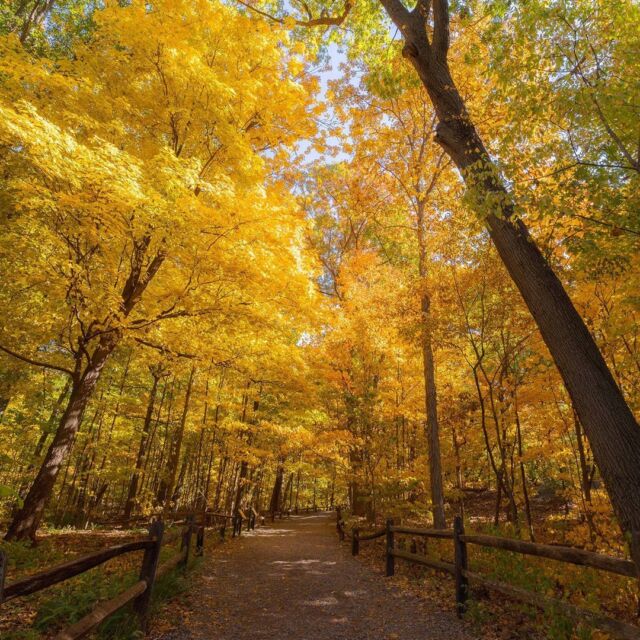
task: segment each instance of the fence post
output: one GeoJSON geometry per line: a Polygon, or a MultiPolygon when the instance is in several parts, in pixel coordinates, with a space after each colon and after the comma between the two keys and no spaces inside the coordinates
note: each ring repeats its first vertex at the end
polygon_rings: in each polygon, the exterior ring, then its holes
{"type": "Polygon", "coordinates": [[[456,607],[458,618],[466,611],[466,602],[468,595],[468,581],[464,573],[468,567],[467,545],[461,538],[464,534],[464,525],[461,516],[455,516],[453,530],[455,573],[456,607]]]}
{"type": "Polygon", "coordinates": [[[393,519],[387,519],[386,524],[386,576],[389,577],[393,576],[395,572],[395,559],[393,555],[394,547],[394,537],[393,526],[394,522],[393,519]]]}
{"type": "Polygon", "coordinates": [[[8,557],[5,551],[0,550],[0,605],[4,600],[4,585],[6,577],[7,568],[8,562],[8,557]]]}
{"type": "Polygon", "coordinates": [[[184,559],[179,563],[185,568],[188,564],[191,547],[194,520],[193,515],[187,517],[187,524],[185,532],[183,534],[182,541],[181,550],[186,550],[184,559]]]}
{"type": "Polygon", "coordinates": [[[152,523],[149,528],[149,537],[156,542],[144,552],[141,569],[139,577],[146,582],[147,586],[144,592],[137,597],[133,603],[133,607],[139,619],[142,631],[146,633],[148,625],[148,613],[153,587],[155,582],[156,572],[159,560],[164,530],[164,523],[160,520],[152,523]]]}
{"type": "Polygon", "coordinates": [[[242,530],[242,516],[237,512],[233,517],[232,521],[233,531],[232,537],[241,536],[242,530]]]}
{"type": "Polygon", "coordinates": [[[359,535],[359,528],[352,528],[352,555],[356,557],[359,553],[360,544],[359,535]]]}
{"type": "Polygon", "coordinates": [[[339,541],[344,541],[345,538],[343,522],[342,521],[342,516],[341,507],[337,506],[336,509],[336,518],[337,516],[336,524],[337,532],[339,537],[339,541]]]}
{"type": "Polygon", "coordinates": [[[201,557],[204,553],[204,543],[205,525],[203,524],[197,529],[196,548],[196,555],[201,557]]]}

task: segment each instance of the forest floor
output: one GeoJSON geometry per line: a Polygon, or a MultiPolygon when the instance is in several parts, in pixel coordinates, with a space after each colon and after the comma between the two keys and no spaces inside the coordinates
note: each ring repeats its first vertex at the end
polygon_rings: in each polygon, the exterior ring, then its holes
{"type": "Polygon", "coordinates": [[[382,571],[351,557],[348,545],[340,545],[335,532],[334,513],[293,517],[242,535],[240,539],[219,548],[204,561],[199,577],[185,594],[165,607],[153,623],[151,635],[153,640],[198,640],[202,639],[239,640],[258,638],[285,638],[293,640],[393,640],[463,640],[477,637],[467,625],[457,619],[452,610],[446,611],[424,599],[400,589],[384,577],[382,571]]]}
{"type": "MultiPolygon", "coordinates": [[[[351,558],[349,542],[339,544],[335,529],[335,513],[287,518],[222,544],[213,531],[206,533],[204,558],[194,558],[188,572],[174,571],[158,582],[154,590],[151,640],[177,640],[266,638],[319,639],[440,639],[526,640],[588,638],[587,630],[576,636],[574,626],[554,609],[542,612],[474,588],[464,623],[453,615],[454,580],[447,574],[399,561],[394,579],[384,578],[385,555],[384,538],[362,544],[359,558],[351,558]]],[[[472,569],[496,579],[637,624],[637,581],[582,567],[476,547],[469,554],[472,569]]],[[[0,638],[8,640],[45,640],[92,609],[96,601],[107,599],[136,581],[140,560],[140,553],[119,557],[76,578],[33,595],[4,603],[0,610],[0,638]]],[[[9,559],[8,583],[94,550],[146,535],[144,530],[43,530],[37,546],[0,542],[9,559]]],[[[576,544],[571,537],[580,525],[569,516],[557,517],[561,506],[542,499],[534,504],[536,540],[554,544],[576,544]]],[[[467,518],[475,531],[513,537],[506,524],[493,530],[493,496],[482,494],[467,501],[467,518]]],[[[126,609],[112,618],[97,636],[103,640],[136,638],[136,620],[126,609]]],[[[416,551],[438,559],[452,561],[451,541],[430,540],[428,547],[418,538],[416,551]]],[[[596,550],[618,556],[618,548],[605,546],[596,550]]],[[[396,542],[407,549],[412,540],[401,536],[396,542]]],[[[594,633],[592,639],[605,637],[594,633]]]]}
{"type": "MultiPolygon", "coordinates": [[[[17,598],[0,605],[0,640],[41,640],[54,637],[59,631],[91,611],[97,601],[106,600],[127,588],[137,579],[141,558],[141,552],[120,556],[72,579],[23,598],[17,598]]],[[[7,584],[89,553],[146,536],[146,530],[63,530],[42,530],[36,548],[28,543],[8,543],[0,540],[0,548],[6,552],[9,560],[7,584]]],[[[152,605],[154,613],[162,607],[164,602],[187,589],[191,578],[197,576],[201,565],[200,558],[193,558],[188,573],[173,571],[156,583],[152,605]]],[[[124,639],[138,637],[136,619],[126,609],[111,617],[96,637],[124,639]]],[[[206,546],[212,550],[218,545],[217,537],[211,536],[206,546]]],[[[164,556],[173,554],[176,550],[168,545],[163,551],[164,556]]]]}

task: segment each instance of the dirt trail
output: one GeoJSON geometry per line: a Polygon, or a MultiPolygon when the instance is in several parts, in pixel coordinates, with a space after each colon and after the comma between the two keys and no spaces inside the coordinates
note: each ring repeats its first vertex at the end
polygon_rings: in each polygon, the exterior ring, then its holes
{"type": "Polygon", "coordinates": [[[350,556],[348,545],[338,543],[332,514],[315,514],[294,517],[254,531],[215,550],[205,561],[204,572],[178,606],[170,606],[161,618],[170,619],[172,630],[152,633],[152,637],[159,640],[209,639],[214,640],[284,639],[293,640],[392,640],[466,640],[474,637],[453,614],[436,610],[423,600],[403,594],[379,573],[375,573],[364,564],[350,556]]]}

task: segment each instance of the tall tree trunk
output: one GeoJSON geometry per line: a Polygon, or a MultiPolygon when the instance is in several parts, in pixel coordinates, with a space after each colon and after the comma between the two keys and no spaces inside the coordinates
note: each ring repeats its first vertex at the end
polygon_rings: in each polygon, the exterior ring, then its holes
{"type": "Polygon", "coordinates": [[[581,485],[585,500],[590,508],[592,504],[591,494],[591,490],[593,479],[593,474],[595,470],[594,466],[588,463],[587,458],[580,420],[574,411],[574,426],[579,457],[581,485]]]}
{"type": "Polygon", "coordinates": [[[439,426],[437,412],[437,401],[434,362],[432,346],[431,331],[430,300],[428,293],[423,292],[421,303],[423,322],[422,350],[427,422],[426,420],[431,495],[432,501],[432,510],[435,528],[442,529],[446,528],[446,522],[444,508],[444,496],[442,476],[442,468],[440,448],[439,426]]]}
{"type": "Polygon", "coordinates": [[[225,475],[226,469],[228,462],[228,456],[221,454],[218,467],[218,475],[217,479],[215,495],[213,503],[213,510],[218,511],[220,504],[222,492],[222,488],[225,475]]]}
{"type": "Polygon", "coordinates": [[[248,462],[245,460],[243,460],[240,465],[240,470],[239,475],[235,489],[235,494],[232,506],[232,512],[236,514],[241,507],[242,499],[246,483],[247,474],[248,470],[248,462]]]}
{"type": "Polygon", "coordinates": [[[102,340],[94,352],[81,377],[77,378],[73,381],[70,397],[53,440],[46,454],[41,467],[25,499],[22,507],[15,516],[6,533],[5,540],[22,540],[28,538],[35,540],[35,535],[56,481],[60,469],[70,450],[87,405],[105,364],[118,342],[113,336],[105,334],[109,337],[102,340]]]}
{"type": "MultiPolygon", "coordinates": [[[[71,381],[69,378],[57,399],[46,425],[39,438],[33,454],[33,460],[29,465],[26,473],[30,475],[34,469],[37,461],[40,457],[49,436],[53,430],[59,415],[59,412],[71,388],[71,381]]],[[[23,481],[18,492],[20,499],[23,500],[29,487],[29,481],[27,476],[23,481]]],[[[0,399],[0,418],[2,414],[2,399],[0,399]]],[[[19,510],[16,506],[15,513],[19,510]]]]}
{"type": "Polygon", "coordinates": [[[166,516],[170,506],[170,497],[172,496],[174,488],[184,433],[189,409],[192,387],[196,369],[192,367],[188,379],[182,415],[177,432],[174,436],[171,447],[167,464],[167,468],[168,476],[162,491],[163,507],[163,511],[166,516]]]}
{"type": "Polygon", "coordinates": [[[435,528],[442,529],[446,528],[446,523],[444,507],[444,498],[437,403],[437,396],[432,339],[432,327],[433,321],[431,309],[431,299],[427,284],[428,270],[428,262],[426,238],[425,199],[421,197],[417,203],[416,233],[418,244],[418,266],[421,285],[422,348],[426,411],[426,435],[427,439],[432,510],[435,528]]]}
{"type": "Polygon", "coordinates": [[[153,380],[148,402],[134,470],[129,485],[127,500],[124,511],[124,517],[128,520],[131,516],[136,500],[140,474],[145,462],[148,442],[159,381],[161,376],[160,370],[152,368],[151,372],[153,380]]]}
{"type": "Polygon", "coordinates": [[[283,464],[281,461],[278,465],[269,507],[272,521],[276,513],[280,510],[282,489],[284,470],[283,464]]]}
{"type": "MultiPolygon", "coordinates": [[[[412,64],[426,89],[439,120],[436,139],[458,167],[467,185],[470,198],[484,218],[486,226],[502,260],[527,305],[560,372],[586,434],[621,527],[630,540],[640,540],[640,437],[640,429],[593,338],[562,285],[521,220],[514,216],[514,206],[504,181],[486,149],[469,115],[450,72],[447,60],[449,41],[449,13],[447,0],[434,0],[432,7],[424,0],[420,0],[414,10],[409,10],[398,0],[380,0],[405,40],[403,54],[412,64]],[[426,35],[430,10],[434,13],[432,35],[426,35]]],[[[640,571],[640,542],[632,542],[632,554],[640,571]]]]}
{"type": "Polygon", "coordinates": [[[518,456],[524,502],[525,514],[529,536],[531,541],[535,541],[529,495],[526,476],[526,472],[523,459],[523,448],[521,428],[518,406],[517,391],[514,390],[514,410],[517,434],[518,456]]]}

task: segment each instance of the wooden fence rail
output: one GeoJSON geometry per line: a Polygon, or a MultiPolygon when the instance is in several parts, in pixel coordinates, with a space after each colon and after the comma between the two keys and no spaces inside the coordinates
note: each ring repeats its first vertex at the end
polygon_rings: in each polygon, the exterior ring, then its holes
{"type": "Polygon", "coordinates": [[[350,537],[353,556],[359,554],[360,542],[386,537],[386,576],[394,576],[396,558],[415,564],[450,573],[455,579],[455,604],[459,617],[465,612],[470,583],[544,610],[550,607],[556,607],[575,622],[584,621],[622,640],[640,640],[640,627],[617,620],[576,606],[561,600],[549,597],[501,582],[489,579],[478,573],[469,570],[467,544],[504,550],[525,555],[530,555],[592,568],[632,578],[640,578],[639,568],[632,561],[565,546],[549,545],[477,534],[466,535],[461,517],[455,517],[453,529],[421,529],[395,525],[390,518],[383,529],[364,534],[357,528],[353,528],[350,536],[346,530],[346,526],[339,507],[337,513],[337,529],[340,541],[350,537]],[[453,542],[453,562],[439,560],[398,548],[396,544],[396,535],[408,535],[426,538],[449,539],[453,542]]]}
{"type": "Polygon", "coordinates": [[[225,514],[214,514],[207,512],[187,514],[184,520],[184,527],[165,533],[165,523],[159,519],[150,525],[147,538],[113,546],[81,557],[4,586],[7,563],[7,554],[0,550],[0,604],[21,596],[29,595],[79,575],[116,557],[133,552],[144,551],[138,580],[133,585],[109,600],[98,603],[90,613],[58,634],[55,640],[76,640],[87,635],[110,616],[131,602],[142,630],[146,632],[152,591],[156,580],[179,566],[186,567],[190,557],[194,535],[196,539],[195,554],[203,554],[205,528],[214,525],[222,518],[223,524],[219,532],[224,539],[226,520],[234,518],[225,514]],[[160,565],[159,561],[161,550],[180,539],[180,549],[160,565]]]}

